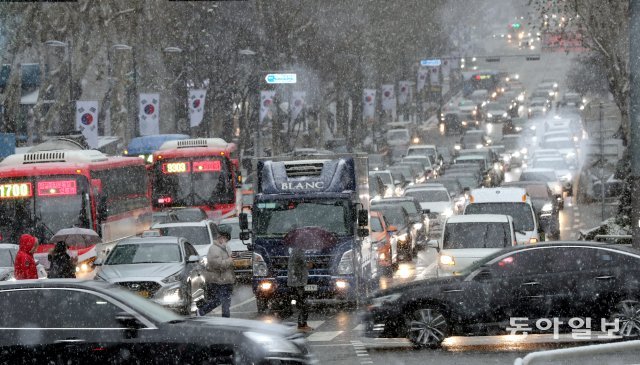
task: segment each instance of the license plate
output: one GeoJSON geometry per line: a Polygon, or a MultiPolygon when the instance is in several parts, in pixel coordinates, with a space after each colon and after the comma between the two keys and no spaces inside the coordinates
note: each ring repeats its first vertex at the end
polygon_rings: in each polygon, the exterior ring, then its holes
{"type": "Polygon", "coordinates": [[[150,297],[150,292],[148,291],[138,291],[137,294],[143,297],[148,298],[150,297]]]}
{"type": "Polygon", "coordinates": [[[235,260],[233,261],[235,269],[236,268],[242,268],[247,267],[251,265],[251,260],[249,259],[238,259],[240,260],[235,260]]]}
{"type": "Polygon", "coordinates": [[[316,285],[305,285],[305,291],[316,291],[318,290],[318,286],[316,285]]]}

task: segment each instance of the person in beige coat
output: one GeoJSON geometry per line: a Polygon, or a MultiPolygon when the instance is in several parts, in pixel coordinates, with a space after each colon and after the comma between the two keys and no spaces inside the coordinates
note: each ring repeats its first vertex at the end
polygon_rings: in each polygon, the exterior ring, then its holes
{"type": "Polygon", "coordinates": [[[218,238],[210,247],[207,254],[207,262],[204,274],[206,285],[206,290],[205,297],[207,301],[199,307],[196,313],[197,316],[203,316],[220,305],[222,306],[222,317],[230,317],[230,305],[235,277],[233,262],[230,251],[227,244],[231,236],[231,232],[230,227],[220,226],[218,238]]]}

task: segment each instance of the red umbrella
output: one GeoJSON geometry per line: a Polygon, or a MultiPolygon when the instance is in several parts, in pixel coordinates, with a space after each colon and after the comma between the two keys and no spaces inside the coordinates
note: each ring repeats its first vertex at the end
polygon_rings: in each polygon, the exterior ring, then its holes
{"type": "Polygon", "coordinates": [[[333,246],[337,243],[337,238],[335,234],[320,227],[311,226],[309,227],[304,227],[293,230],[286,234],[283,241],[285,246],[296,247],[303,249],[322,249],[333,246]]]}

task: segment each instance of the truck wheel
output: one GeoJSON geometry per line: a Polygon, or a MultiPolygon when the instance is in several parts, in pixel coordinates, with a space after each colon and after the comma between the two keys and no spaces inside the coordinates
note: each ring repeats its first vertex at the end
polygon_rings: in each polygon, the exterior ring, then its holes
{"type": "Polygon", "coordinates": [[[268,300],[266,299],[260,298],[256,298],[256,300],[257,312],[260,314],[264,314],[268,309],[268,300]]]}

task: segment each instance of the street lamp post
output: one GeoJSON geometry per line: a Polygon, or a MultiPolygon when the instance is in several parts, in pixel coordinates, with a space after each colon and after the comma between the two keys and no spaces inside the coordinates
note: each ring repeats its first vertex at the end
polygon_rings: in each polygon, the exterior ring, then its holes
{"type": "MultiPolygon", "coordinates": [[[[260,157],[261,153],[261,145],[260,147],[261,139],[261,129],[259,116],[257,122],[256,135],[254,145],[254,157],[260,157]]],[[[257,52],[247,48],[247,49],[238,50],[238,54],[242,57],[243,60],[251,59],[251,57],[256,56],[257,52]]],[[[245,120],[245,128],[247,128],[248,120],[245,120]]],[[[250,80],[253,80],[254,75],[250,75],[250,80]]],[[[244,115],[249,115],[248,113],[244,115]]],[[[248,108],[245,109],[248,111],[248,108]]],[[[259,95],[258,98],[259,101],[259,95]]]]}
{"type": "MultiPolygon", "coordinates": [[[[177,80],[171,83],[172,94],[173,94],[174,123],[175,133],[181,133],[183,129],[179,123],[182,113],[178,113],[178,100],[183,96],[181,92],[185,85],[177,80]]],[[[183,53],[182,49],[178,47],[165,47],[162,52],[166,55],[178,55],[183,53]]],[[[181,74],[182,76],[183,72],[178,73],[176,65],[172,65],[171,68],[176,79],[182,79],[181,74]]],[[[183,102],[187,99],[185,98],[181,101],[183,102]]]]}
{"type": "MultiPolygon", "coordinates": [[[[73,88],[72,67],[71,46],[71,42],[67,43],[61,41],[55,40],[48,40],[43,43],[49,47],[63,47],[65,51],[65,57],[67,58],[69,82],[68,107],[67,114],[68,112],[67,120],[69,121],[73,120],[74,112],[73,99],[73,88]]],[[[63,126],[60,127],[64,128],[63,126]]]]}

